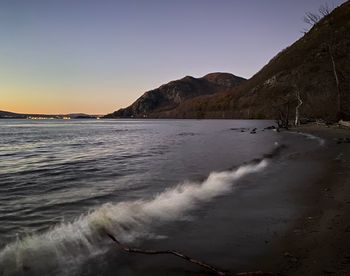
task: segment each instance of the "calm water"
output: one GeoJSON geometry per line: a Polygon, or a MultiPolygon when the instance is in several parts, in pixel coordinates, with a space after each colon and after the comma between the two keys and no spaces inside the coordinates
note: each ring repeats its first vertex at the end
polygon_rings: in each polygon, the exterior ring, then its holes
{"type": "Polygon", "coordinates": [[[293,199],[287,198],[286,191],[296,183],[303,183],[316,174],[320,164],[305,164],[283,156],[317,149],[323,141],[300,135],[279,133],[262,129],[274,123],[268,121],[210,120],[86,120],[58,121],[0,120],[0,275],[165,275],[204,274],[202,270],[169,257],[130,256],[115,249],[104,232],[109,231],[126,243],[138,246],[162,249],[176,249],[231,270],[236,265],[247,262],[263,253],[265,240],[282,231],[294,217],[297,207],[293,199]],[[282,156],[244,166],[242,164],[271,152],[282,144],[288,146],[283,152],[282,156]],[[256,135],[247,131],[241,132],[240,128],[258,128],[256,135]],[[294,178],[286,177],[288,173],[296,174],[294,178]]]}

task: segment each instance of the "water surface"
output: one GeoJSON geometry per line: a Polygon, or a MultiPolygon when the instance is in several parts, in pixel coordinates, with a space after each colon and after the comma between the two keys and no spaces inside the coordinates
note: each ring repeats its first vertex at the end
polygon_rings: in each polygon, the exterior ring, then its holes
{"type": "Polygon", "coordinates": [[[288,194],[295,183],[305,183],[317,173],[318,164],[296,162],[287,157],[294,153],[313,150],[320,146],[317,140],[300,135],[278,133],[264,128],[274,123],[270,121],[222,120],[85,120],[60,121],[0,120],[0,255],[0,275],[37,275],[41,274],[60,275],[174,275],[204,272],[197,268],[170,257],[131,256],[117,250],[102,231],[107,229],[127,244],[162,249],[177,249],[209,262],[231,269],[262,254],[266,241],[285,229],[299,208],[288,194]],[[281,145],[287,145],[281,156],[252,163],[250,161],[272,152],[281,145]],[[255,127],[256,133],[250,134],[255,127]]]}

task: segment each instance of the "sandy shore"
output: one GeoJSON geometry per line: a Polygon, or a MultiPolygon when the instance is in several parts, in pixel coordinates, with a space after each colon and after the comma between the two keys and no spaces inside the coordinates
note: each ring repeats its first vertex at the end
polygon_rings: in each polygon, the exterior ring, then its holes
{"type": "Polygon", "coordinates": [[[342,139],[350,137],[350,130],[336,127],[329,127],[311,124],[297,127],[292,130],[312,134],[323,138],[327,141],[321,150],[307,157],[311,159],[315,158],[324,160],[326,171],[319,180],[311,184],[307,195],[302,196],[309,202],[312,207],[307,209],[290,231],[273,244],[273,252],[263,259],[260,266],[268,271],[278,272],[284,275],[350,275],[350,143],[344,143],[342,139]]]}

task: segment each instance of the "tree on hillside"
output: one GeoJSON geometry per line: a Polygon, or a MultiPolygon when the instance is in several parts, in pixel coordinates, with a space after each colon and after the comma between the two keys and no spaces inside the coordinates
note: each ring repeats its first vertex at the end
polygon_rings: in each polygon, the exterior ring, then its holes
{"type": "MultiPolygon", "coordinates": [[[[321,6],[320,7],[317,13],[311,12],[306,12],[304,16],[304,22],[309,25],[310,25],[310,29],[311,28],[316,24],[324,17],[330,14],[334,7],[329,7],[329,5],[327,3],[321,6]]],[[[309,30],[303,29],[307,31],[309,30]]]]}
{"type": "Polygon", "coordinates": [[[275,113],[276,123],[279,129],[280,128],[289,129],[290,106],[292,102],[291,96],[290,93],[286,93],[288,94],[284,96],[280,95],[274,97],[274,101],[272,103],[272,107],[275,113]]]}
{"type": "Polygon", "coordinates": [[[301,125],[300,124],[300,107],[301,107],[303,103],[300,93],[300,89],[296,86],[296,98],[298,102],[297,106],[296,104],[295,115],[295,120],[294,122],[295,126],[301,125]]]}
{"type": "MultiPolygon", "coordinates": [[[[332,70],[335,82],[337,95],[337,103],[338,119],[341,119],[342,115],[342,97],[337,68],[334,56],[334,32],[335,30],[331,22],[329,22],[329,26],[331,30],[330,33],[330,37],[328,41],[324,43],[326,47],[331,60],[332,70]]],[[[312,27],[317,24],[320,20],[331,13],[335,6],[331,7],[326,3],[320,7],[317,13],[310,12],[306,12],[304,18],[304,22],[312,27]]],[[[308,29],[304,29],[304,31],[308,32],[308,29]]]]}

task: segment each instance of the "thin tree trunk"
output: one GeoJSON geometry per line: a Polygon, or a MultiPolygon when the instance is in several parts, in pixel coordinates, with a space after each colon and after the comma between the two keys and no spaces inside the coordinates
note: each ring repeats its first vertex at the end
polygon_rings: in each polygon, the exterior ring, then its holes
{"type": "Polygon", "coordinates": [[[303,102],[300,96],[300,92],[297,88],[296,92],[296,96],[298,101],[299,101],[297,107],[296,105],[295,121],[295,126],[296,126],[300,125],[299,110],[300,108],[303,103],[303,102]]]}
{"type": "Polygon", "coordinates": [[[331,45],[329,44],[328,43],[328,48],[330,57],[332,62],[333,72],[336,84],[337,92],[337,104],[338,114],[341,114],[341,94],[339,80],[336,68],[336,66],[334,58],[332,51],[331,45]]]}
{"type": "Polygon", "coordinates": [[[285,130],[286,128],[288,131],[289,127],[289,115],[290,111],[289,100],[287,103],[287,110],[285,120],[285,124],[284,122],[285,126],[285,130]]]}

